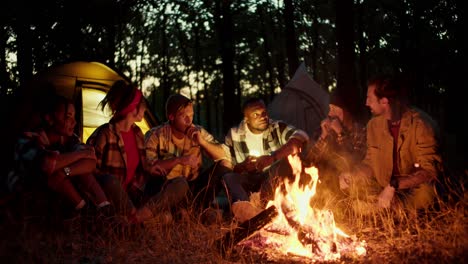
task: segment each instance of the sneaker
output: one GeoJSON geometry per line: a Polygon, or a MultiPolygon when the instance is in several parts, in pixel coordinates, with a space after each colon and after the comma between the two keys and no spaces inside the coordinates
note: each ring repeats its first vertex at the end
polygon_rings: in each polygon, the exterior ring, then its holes
{"type": "Polygon", "coordinates": [[[237,201],[239,202],[234,202],[231,207],[231,210],[236,220],[241,223],[251,219],[252,218],[259,214],[262,210],[263,209],[258,208],[253,205],[248,201],[237,201]]]}

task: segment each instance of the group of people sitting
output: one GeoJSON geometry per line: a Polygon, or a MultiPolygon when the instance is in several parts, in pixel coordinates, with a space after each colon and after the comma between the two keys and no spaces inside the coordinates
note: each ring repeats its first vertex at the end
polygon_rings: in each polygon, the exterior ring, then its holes
{"type": "Polygon", "coordinates": [[[204,127],[193,124],[194,106],[190,99],[180,94],[171,95],[166,102],[167,122],[151,129],[144,135],[136,123],[142,120],[147,109],[143,95],[138,88],[123,81],[116,81],[100,104],[103,110],[107,106],[113,111],[110,121],[96,129],[84,145],[73,132],[76,124],[74,102],[58,95],[50,99],[40,111],[41,123],[33,130],[22,133],[16,146],[14,170],[9,174],[7,182],[10,190],[18,192],[31,187],[51,190],[67,201],[76,212],[90,204],[101,210],[125,216],[129,223],[141,223],[162,212],[176,213],[181,207],[194,206],[201,209],[215,206],[215,196],[224,191],[229,201],[229,210],[237,221],[243,222],[257,215],[273,196],[276,187],[283,182],[283,178],[291,176],[291,169],[287,161],[288,155],[299,155],[304,163],[318,167],[322,182],[330,191],[345,193],[351,197],[373,203],[375,208],[403,208],[416,209],[430,207],[435,197],[434,185],[441,167],[441,158],[438,150],[437,131],[434,123],[427,114],[409,105],[404,92],[405,86],[395,78],[381,77],[369,81],[366,104],[374,116],[365,126],[354,122],[340,101],[331,101],[329,115],[322,123],[318,136],[311,135],[284,122],[270,119],[265,103],[259,98],[250,98],[242,105],[243,120],[228,132],[223,143],[218,142],[204,127]],[[252,204],[250,195],[255,192],[260,192],[260,203],[252,204]],[[211,160],[209,169],[203,167],[207,160],[211,160]]]}

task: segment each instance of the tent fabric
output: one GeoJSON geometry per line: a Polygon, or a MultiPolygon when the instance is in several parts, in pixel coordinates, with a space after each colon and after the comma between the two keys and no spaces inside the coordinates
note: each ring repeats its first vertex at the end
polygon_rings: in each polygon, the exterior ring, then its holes
{"type": "Polygon", "coordinates": [[[293,77],[280,93],[276,95],[268,107],[271,118],[283,121],[305,131],[310,135],[314,135],[319,130],[321,121],[328,115],[330,98],[328,92],[321,88],[319,84],[309,75],[303,62],[296,71],[293,77]]]}
{"type": "MultiPolygon", "coordinates": [[[[84,143],[88,136],[100,125],[107,122],[110,118],[109,111],[103,113],[98,105],[114,82],[118,80],[125,80],[127,79],[106,65],[98,62],[89,62],[79,61],[51,67],[35,75],[30,83],[21,89],[22,99],[19,111],[23,113],[18,113],[19,118],[29,116],[34,116],[34,105],[37,105],[37,101],[51,92],[55,92],[74,101],[77,113],[77,131],[84,143]],[[49,91],[52,86],[56,91],[49,91]]],[[[142,128],[144,134],[150,128],[157,125],[157,118],[147,110],[143,122],[136,123],[142,128]]],[[[26,129],[29,125],[23,125],[26,129]]]]}

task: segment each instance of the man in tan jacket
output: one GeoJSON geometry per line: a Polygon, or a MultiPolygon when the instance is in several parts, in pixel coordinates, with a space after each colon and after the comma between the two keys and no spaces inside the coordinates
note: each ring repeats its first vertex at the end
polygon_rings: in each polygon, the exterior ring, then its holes
{"type": "Polygon", "coordinates": [[[369,81],[368,85],[366,105],[374,116],[367,124],[367,149],[365,158],[361,165],[357,166],[353,172],[340,175],[340,188],[352,190],[361,194],[364,185],[368,194],[378,194],[376,204],[381,208],[388,208],[400,205],[408,209],[428,208],[433,202],[435,197],[434,185],[441,168],[441,157],[439,153],[436,128],[435,122],[424,112],[408,105],[404,84],[400,79],[385,77],[378,77],[369,81]]]}

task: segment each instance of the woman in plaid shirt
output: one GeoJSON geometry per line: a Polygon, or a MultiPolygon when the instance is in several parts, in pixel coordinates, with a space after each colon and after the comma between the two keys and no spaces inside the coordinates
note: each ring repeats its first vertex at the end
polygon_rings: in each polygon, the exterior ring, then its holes
{"type": "Polygon", "coordinates": [[[114,83],[101,103],[102,109],[108,104],[113,114],[111,120],[107,123],[102,125],[95,130],[86,143],[93,145],[95,149],[97,160],[97,169],[99,173],[97,177],[107,194],[118,211],[127,214],[131,222],[140,222],[152,217],[152,213],[147,207],[143,206],[144,201],[147,195],[151,195],[157,192],[157,188],[151,188],[146,185],[147,176],[153,170],[157,170],[158,168],[147,163],[144,142],[144,136],[141,130],[135,123],[143,119],[146,107],[144,99],[141,92],[138,88],[128,84],[125,81],[121,80],[114,83]]]}

